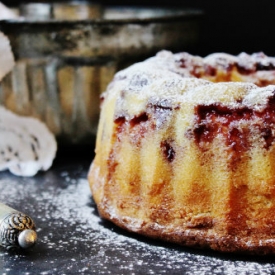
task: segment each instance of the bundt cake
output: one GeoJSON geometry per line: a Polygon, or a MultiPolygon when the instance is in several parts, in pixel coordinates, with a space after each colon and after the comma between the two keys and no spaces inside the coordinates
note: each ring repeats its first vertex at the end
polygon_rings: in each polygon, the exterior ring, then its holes
{"type": "Polygon", "coordinates": [[[259,254],[275,254],[275,84],[275,59],[260,53],[250,55],[245,53],[235,56],[223,53],[216,53],[203,58],[186,53],[173,53],[161,50],[157,55],[118,72],[102,96],[101,109],[94,160],[91,165],[88,176],[93,196],[101,216],[130,231],[186,246],[211,249],[223,252],[229,252],[259,254]]]}

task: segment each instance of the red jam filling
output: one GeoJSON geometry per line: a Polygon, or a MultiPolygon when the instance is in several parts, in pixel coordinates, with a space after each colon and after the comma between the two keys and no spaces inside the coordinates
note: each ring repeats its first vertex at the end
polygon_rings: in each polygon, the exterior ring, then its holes
{"type": "Polygon", "coordinates": [[[259,133],[264,143],[264,148],[268,149],[274,141],[275,137],[272,130],[273,128],[275,131],[275,99],[272,97],[264,110],[260,112],[246,107],[238,108],[230,108],[219,104],[203,105],[199,105],[195,108],[196,120],[196,126],[193,132],[195,140],[199,147],[203,147],[204,144],[212,142],[219,134],[223,136],[226,141],[226,145],[236,151],[244,151],[249,149],[250,145],[250,136],[255,132],[259,133]],[[243,121],[243,123],[239,122],[243,121]]]}
{"type": "Polygon", "coordinates": [[[175,156],[175,151],[170,143],[166,140],[164,141],[162,141],[160,145],[162,150],[162,152],[165,158],[170,162],[172,162],[174,160],[175,156]]]}

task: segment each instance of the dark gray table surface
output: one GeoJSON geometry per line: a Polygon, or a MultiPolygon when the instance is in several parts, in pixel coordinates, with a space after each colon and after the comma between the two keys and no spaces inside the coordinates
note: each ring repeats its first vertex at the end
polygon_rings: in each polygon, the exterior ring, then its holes
{"type": "Polygon", "coordinates": [[[181,247],[150,239],[132,234],[118,228],[109,222],[103,220],[99,217],[94,203],[92,199],[87,179],[87,174],[92,158],[92,153],[84,149],[85,153],[58,154],[51,169],[46,172],[42,172],[34,177],[28,178],[14,176],[8,172],[0,172],[0,201],[31,216],[35,221],[39,238],[36,246],[29,250],[25,251],[10,252],[0,249],[0,274],[40,275],[53,274],[127,274],[131,275],[146,274],[185,274],[196,275],[207,274],[211,275],[220,274],[275,274],[275,257],[259,257],[230,255],[181,247]]]}

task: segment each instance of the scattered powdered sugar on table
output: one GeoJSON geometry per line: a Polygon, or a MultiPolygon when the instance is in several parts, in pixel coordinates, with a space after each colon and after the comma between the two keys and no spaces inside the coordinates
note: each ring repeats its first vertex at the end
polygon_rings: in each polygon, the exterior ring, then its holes
{"type": "Polygon", "coordinates": [[[166,244],[130,234],[101,219],[98,215],[94,204],[91,198],[91,194],[85,171],[73,175],[67,170],[48,172],[45,177],[41,176],[32,178],[0,177],[0,184],[1,191],[0,198],[3,202],[21,211],[29,214],[35,221],[37,225],[39,241],[33,252],[27,255],[11,255],[4,251],[0,251],[0,269],[4,275],[14,274],[14,267],[23,266],[21,274],[127,274],[131,275],[144,274],[185,274],[189,275],[216,274],[236,274],[240,275],[251,274],[271,274],[275,272],[275,267],[273,263],[242,260],[238,258],[234,259],[217,254],[213,255],[207,252],[199,252],[166,244]]]}

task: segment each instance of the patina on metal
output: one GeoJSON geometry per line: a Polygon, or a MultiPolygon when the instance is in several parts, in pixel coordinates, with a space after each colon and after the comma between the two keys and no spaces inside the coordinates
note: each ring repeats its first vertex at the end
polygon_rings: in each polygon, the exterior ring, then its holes
{"type": "Polygon", "coordinates": [[[112,79],[116,72],[136,62],[142,61],[163,49],[175,52],[182,51],[189,51],[199,44],[200,28],[203,11],[183,8],[167,8],[98,6],[89,4],[82,1],[73,1],[73,3],[54,3],[60,1],[51,1],[51,4],[41,3],[23,3],[20,8],[22,18],[15,20],[6,20],[0,21],[0,30],[9,38],[16,61],[13,71],[4,78],[0,85],[0,104],[20,115],[36,117],[45,123],[57,138],[58,142],[63,145],[80,144],[88,145],[96,135],[100,109],[100,96],[112,79]]]}
{"type": "Polygon", "coordinates": [[[0,245],[5,248],[9,250],[19,249],[17,248],[27,249],[33,246],[37,241],[37,235],[36,231],[35,224],[31,217],[8,206],[0,202],[0,245]]]}

